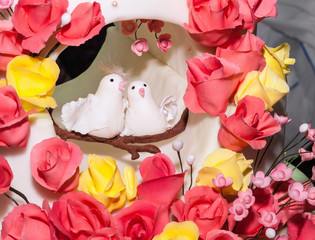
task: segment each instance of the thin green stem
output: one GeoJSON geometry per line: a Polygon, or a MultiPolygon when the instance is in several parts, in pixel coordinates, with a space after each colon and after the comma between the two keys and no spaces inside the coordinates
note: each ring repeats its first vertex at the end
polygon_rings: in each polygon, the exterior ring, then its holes
{"type": "Polygon", "coordinates": [[[15,203],[15,205],[19,206],[17,205],[19,205],[15,199],[10,196],[6,193],[4,193],[5,196],[15,203]]]}
{"type": "Polygon", "coordinates": [[[273,135],[267,145],[266,148],[265,148],[263,153],[259,161],[256,171],[258,170],[261,163],[267,151],[267,150],[269,147],[271,143],[274,138],[274,135],[273,135]]]}
{"type": "MultiPolygon", "coordinates": [[[[183,167],[181,158],[180,151],[177,151],[177,153],[180,165],[181,171],[183,174],[183,167]]],[[[182,191],[182,195],[184,195],[184,184],[183,182],[182,191]]]]}
{"type": "Polygon", "coordinates": [[[48,53],[46,56],[47,59],[61,44],[60,42],[57,42],[54,46],[48,53]]]}
{"type": "Polygon", "coordinates": [[[26,196],[21,192],[17,190],[12,187],[10,187],[9,190],[14,193],[18,195],[28,204],[29,202],[26,196]]]}
{"type": "Polygon", "coordinates": [[[191,164],[190,169],[190,185],[188,189],[189,191],[191,189],[193,180],[193,168],[191,164]]]}
{"type": "Polygon", "coordinates": [[[5,19],[7,18],[0,12],[1,16],[5,19]]]}

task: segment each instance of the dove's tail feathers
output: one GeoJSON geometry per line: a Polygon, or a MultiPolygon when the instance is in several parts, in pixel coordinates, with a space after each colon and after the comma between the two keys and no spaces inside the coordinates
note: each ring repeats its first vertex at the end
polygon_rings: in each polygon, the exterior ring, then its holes
{"type": "Polygon", "coordinates": [[[176,115],[178,106],[177,108],[176,98],[172,95],[171,95],[167,97],[161,102],[160,109],[163,114],[165,118],[168,123],[174,119],[176,115]]]}

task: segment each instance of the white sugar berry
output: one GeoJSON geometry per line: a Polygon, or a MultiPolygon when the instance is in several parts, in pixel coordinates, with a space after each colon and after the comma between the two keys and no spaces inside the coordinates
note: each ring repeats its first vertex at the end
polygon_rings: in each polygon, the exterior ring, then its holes
{"type": "Polygon", "coordinates": [[[195,156],[193,155],[188,155],[186,160],[188,165],[191,166],[192,166],[193,163],[195,159],[195,156]]]}
{"type": "Polygon", "coordinates": [[[64,13],[61,18],[61,27],[62,27],[70,23],[71,19],[71,15],[68,13],[64,13]]]}
{"type": "Polygon", "coordinates": [[[172,144],[173,149],[178,152],[182,149],[183,145],[183,141],[181,140],[174,140],[172,144]]]}
{"type": "Polygon", "coordinates": [[[271,228],[267,228],[265,234],[267,238],[271,239],[275,238],[276,234],[276,231],[275,230],[271,228]]]}
{"type": "Polygon", "coordinates": [[[304,133],[305,132],[308,130],[308,126],[310,126],[306,123],[304,123],[300,125],[299,129],[300,133],[304,133]]]}

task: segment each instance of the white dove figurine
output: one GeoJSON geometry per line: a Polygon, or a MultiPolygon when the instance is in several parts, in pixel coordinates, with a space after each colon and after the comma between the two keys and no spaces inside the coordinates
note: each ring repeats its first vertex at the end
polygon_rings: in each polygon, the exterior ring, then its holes
{"type": "Polygon", "coordinates": [[[85,98],[79,98],[78,101],[73,101],[65,104],[62,108],[62,113],[61,117],[64,125],[68,131],[74,131],[83,134],[88,134],[99,137],[106,138],[111,138],[116,136],[123,130],[126,105],[126,99],[123,98],[123,93],[126,83],[120,75],[116,74],[109,74],[102,79],[95,94],[90,94],[85,98]]]}
{"type": "Polygon", "coordinates": [[[146,83],[142,81],[136,81],[132,82],[128,88],[127,94],[128,100],[128,106],[126,111],[125,120],[125,124],[124,129],[120,135],[123,136],[127,136],[131,135],[136,136],[152,135],[162,133],[171,127],[169,121],[173,120],[176,115],[177,110],[177,106],[175,97],[173,96],[166,97],[162,102],[159,107],[154,100],[152,95],[150,86],[146,83]]]}

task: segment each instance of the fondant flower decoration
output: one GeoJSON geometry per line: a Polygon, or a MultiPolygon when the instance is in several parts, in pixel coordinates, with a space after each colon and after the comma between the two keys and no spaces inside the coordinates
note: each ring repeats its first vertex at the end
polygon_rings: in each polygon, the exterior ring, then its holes
{"type": "Polygon", "coordinates": [[[26,113],[22,107],[21,102],[15,90],[12,86],[8,85],[0,88],[0,141],[0,146],[5,147],[25,147],[27,144],[30,132],[30,126],[28,118],[30,114],[36,113],[36,110],[32,110],[27,112],[26,113]]]}
{"type": "Polygon", "coordinates": [[[198,240],[199,238],[199,230],[196,224],[192,221],[186,221],[182,222],[171,222],[166,225],[162,233],[154,237],[153,240],[168,240],[177,239],[194,240],[198,240]]]}
{"type": "Polygon", "coordinates": [[[245,204],[246,208],[249,208],[254,204],[255,200],[255,196],[254,198],[252,190],[248,188],[245,192],[243,191],[239,191],[238,194],[239,199],[245,204]]]}
{"type": "Polygon", "coordinates": [[[213,178],[212,181],[213,185],[218,188],[223,188],[231,186],[233,183],[233,179],[230,177],[225,178],[223,174],[222,173],[218,173],[220,174],[217,174],[216,178],[213,178]]]}
{"type": "Polygon", "coordinates": [[[106,227],[101,229],[100,229],[96,231],[90,236],[86,239],[89,240],[128,240],[128,238],[125,238],[122,233],[119,232],[116,228],[106,227]]]}
{"type": "MultiPolygon", "coordinates": [[[[7,65],[13,58],[17,56],[22,54],[24,50],[23,49],[21,45],[22,41],[22,35],[21,35],[15,30],[11,21],[5,20],[1,20],[0,23],[0,37],[1,41],[0,46],[0,71],[6,71],[7,65]]],[[[24,52],[27,53],[27,51],[24,52]]]]}
{"type": "Polygon", "coordinates": [[[182,199],[178,199],[171,205],[171,210],[173,214],[179,222],[188,221],[194,221],[198,226],[201,239],[205,239],[208,232],[214,229],[220,229],[226,221],[228,213],[228,205],[227,200],[223,198],[221,194],[212,188],[207,186],[195,186],[190,190],[185,193],[184,197],[185,203],[182,199]]]}
{"type": "Polygon", "coordinates": [[[58,201],[53,202],[52,208],[50,210],[48,205],[46,206],[46,210],[56,232],[55,234],[58,236],[62,236],[66,239],[71,239],[84,240],[99,230],[108,227],[115,228],[116,226],[114,220],[112,216],[107,209],[103,204],[84,192],[78,191],[73,191],[65,194],[60,197],[58,201]]]}
{"type": "MultiPolygon", "coordinates": [[[[305,148],[300,148],[298,151],[299,154],[301,158],[302,163],[303,162],[313,160],[315,156],[314,155],[314,151],[312,152],[310,152],[304,149],[305,148]]],[[[314,144],[313,147],[314,149],[314,144]]]]}
{"type": "Polygon", "coordinates": [[[313,166],[312,169],[312,175],[311,180],[315,181],[315,166],[313,166]]]}
{"type": "Polygon", "coordinates": [[[277,11],[276,4],[277,0],[250,0],[252,1],[248,1],[251,9],[252,9],[254,15],[256,20],[259,21],[267,17],[276,17],[277,15],[277,11]]]}
{"type": "Polygon", "coordinates": [[[126,195],[128,203],[128,205],[131,205],[138,197],[137,190],[138,182],[136,174],[133,168],[125,166],[123,171],[123,175],[122,178],[124,183],[126,187],[126,195]]]}
{"type": "MultiPolygon", "coordinates": [[[[89,168],[85,170],[81,173],[79,183],[78,190],[85,192],[104,204],[108,209],[111,213],[114,210],[119,209],[125,206],[126,200],[126,187],[123,181],[122,177],[114,159],[110,157],[105,157],[103,158],[94,154],[90,154],[88,160],[89,168]]],[[[135,193],[131,193],[132,196],[135,193]]]]}
{"type": "Polygon", "coordinates": [[[138,38],[140,39],[135,40],[133,44],[131,46],[132,53],[133,51],[137,56],[141,56],[143,52],[147,52],[149,50],[147,42],[147,40],[143,38],[138,38]]]}
{"type": "Polygon", "coordinates": [[[16,89],[17,93],[21,100],[23,108],[27,111],[35,108],[39,111],[45,110],[43,108],[49,107],[53,108],[56,107],[56,102],[53,97],[50,96],[53,94],[55,88],[55,84],[58,78],[60,70],[58,66],[55,61],[49,58],[34,58],[30,56],[25,55],[21,55],[16,57],[8,64],[6,76],[7,76],[8,85],[12,85],[16,89]]]}
{"type": "Polygon", "coordinates": [[[276,217],[276,213],[274,212],[268,212],[264,210],[260,213],[261,215],[260,219],[259,217],[258,220],[259,222],[266,227],[272,227],[278,223],[278,219],[276,217]]]}
{"type": "Polygon", "coordinates": [[[248,216],[249,211],[248,210],[247,206],[238,198],[235,200],[234,200],[232,205],[229,209],[230,214],[232,214],[234,218],[235,221],[241,221],[248,216]]]}
{"type": "Polygon", "coordinates": [[[315,141],[315,129],[313,129],[311,128],[311,124],[308,124],[308,128],[306,134],[306,138],[307,138],[312,142],[314,143],[315,141]]]}
{"type": "Polygon", "coordinates": [[[289,240],[300,240],[309,239],[310,236],[314,236],[315,232],[315,215],[310,213],[301,213],[297,214],[290,219],[287,224],[288,228],[287,229],[289,240]]]}
{"type": "Polygon", "coordinates": [[[4,157],[0,155],[0,194],[2,194],[8,191],[10,187],[11,183],[13,179],[13,173],[10,167],[10,166],[7,161],[4,157]]]}
{"type": "Polygon", "coordinates": [[[265,188],[269,186],[271,181],[271,178],[269,176],[265,176],[265,173],[261,171],[259,171],[254,175],[253,173],[251,176],[252,183],[258,188],[265,188]]]}
{"type": "Polygon", "coordinates": [[[143,182],[138,185],[138,193],[140,198],[148,201],[157,206],[163,205],[167,205],[171,204],[176,197],[178,193],[181,189],[184,181],[185,172],[183,173],[176,174],[174,165],[171,159],[164,154],[158,153],[153,156],[145,158],[140,164],[139,169],[143,182]],[[166,189],[165,186],[169,186],[166,189]]]}
{"type": "Polygon", "coordinates": [[[231,231],[214,229],[215,230],[212,230],[207,233],[206,240],[242,240],[242,238],[232,232],[231,231]]]}
{"type": "Polygon", "coordinates": [[[315,206],[315,187],[311,187],[307,189],[307,191],[308,195],[307,200],[310,205],[315,206]]]}
{"type": "Polygon", "coordinates": [[[0,0],[0,9],[2,10],[6,10],[8,9],[13,5],[14,1],[15,0],[0,0]]]}
{"type": "Polygon", "coordinates": [[[274,117],[276,121],[277,121],[279,125],[285,125],[291,122],[293,120],[288,118],[289,117],[281,116],[280,114],[280,116],[276,113],[274,113],[274,117]]]}
{"type": "Polygon", "coordinates": [[[229,177],[233,179],[233,183],[230,187],[222,189],[224,194],[231,194],[236,195],[238,191],[245,191],[250,183],[250,176],[252,172],[251,164],[254,160],[247,160],[242,153],[237,153],[227,149],[220,148],[206,157],[202,167],[199,171],[196,181],[197,185],[207,186],[214,187],[212,180],[214,178],[216,178],[217,174],[222,173],[225,177],[229,177]]]}
{"type": "Polygon", "coordinates": [[[12,18],[13,25],[17,32],[23,35],[22,47],[34,53],[39,53],[40,50],[45,47],[45,43],[57,28],[61,21],[61,17],[67,10],[68,4],[68,0],[57,0],[45,2],[38,0],[31,1],[25,0],[19,0],[15,6],[14,11],[12,18]]]}
{"type": "Polygon", "coordinates": [[[291,184],[290,184],[288,188],[288,191],[289,197],[295,201],[304,201],[307,197],[309,192],[305,191],[303,184],[299,182],[295,182],[291,184]]]}
{"type": "Polygon", "coordinates": [[[121,24],[121,32],[125,35],[131,35],[135,33],[137,31],[138,27],[137,23],[133,20],[128,20],[126,21],[122,21],[121,24]]]}
{"type": "Polygon", "coordinates": [[[168,48],[171,48],[172,44],[171,39],[170,41],[171,35],[169,34],[162,34],[158,37],[157,42],[157,46],[163,51],[161,52],[166,52],[168,48]]]}
{"type": "Polygon", "coordinates": [[[285,235],[279,235],[274,239],[277,240],[288,240],[288,237],[285,235]]]}
{"type": "Polygon", "coordinates": [[[100,8],[100,4],[97,2],[86,2],[84,3],[78,4],[71,14],[71,19],[70,23],[62,27],[55,35],[58,41],[63,44],[71,46],[78,46],[98,34],[101,29],[105,26],[105,20],[103,16],[100,8]]]}
{"type": "Polygon", "coordinates": [[[79,166],[83,158],[83,154],[80,149],[77,145],[71,142],[66,142],[60,138],[54,137],[55,138],[46,139],[41,142],[37,144],[32,148],[31,155],[31,169],[32,175],[37,182],[42,186],[54,192],[66,192],[74,190],[78,186],[79,180],[79,166]]]}
{"type": "Polygon", "coordinates": [[[53,230],[50,224],[50,221],[47,215],[45,210],[34,204],[24,204],[15,207],[4,219],[2,224],[1,239],[53,239],[53,230]]]}
{"type": "Polygon", "coordinates": [[[244,149],[249,146],[256,150],[263,148],[266,144],[265,137],[272,135],[280,131],[281,129],[280,125],[277,122],[268,112],[265,112],[265,106],[264,102],[260,98],[252,96],[246,96],[239,102],[234,114],[228,117],[224,114],[221,114],[220,117],[222,124],[218,134],[218,139],[221,145],[226,148],[235,151],[240,151],[244,149]]]}
{"type": "Polygon", "coordinates": [[[189,110],[195,113],[208,113],[214,116],[218,116],[220,113],[224,113],[230,101],[231,97],[235,91],[241,79],[242,73],[241,73],[238,65],[227,61],[225,59],[216,57],[209,53],[205,53],[201,56],[198,56],[192,59],[187,60],[188,69],[186,74],[188,82],[188,86],[184,96],[184,101],[189,110]]]}
{"type": "Polygon", "coordinates": [[[6,86],[7,84],[7,80],[3,78],[4,79],[0,79],[0,87],[6,86]]]}
{"type": "Polygon", "coordinates": [[[148,28],[150,32],[160,33],[162,29],[163,25],[164,27],[164,22],[160,20],[156,20],[152,19],[154,20],[149,20],[147,23],[148,28]]]}
{"type": "Polygon", "coordinates": [[[282,163],[280,163],[271,171],[270,176],[274,179],[272,180],[279,181],[286,181],[290,179],[292,175],[293,171],[293,169],[287,167],[286,164],[282,163]]]}

